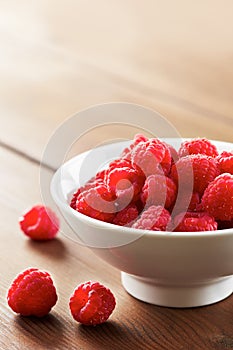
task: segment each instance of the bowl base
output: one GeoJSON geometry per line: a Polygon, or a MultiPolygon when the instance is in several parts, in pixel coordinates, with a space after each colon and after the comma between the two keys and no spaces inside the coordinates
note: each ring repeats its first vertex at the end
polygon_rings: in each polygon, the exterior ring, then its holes
{"type": "Polygon", "coordinates": [[[168,307],[182,308],[203,306],[218,302],[231,295],[233,291],[233,276],[220,278],[199,282],[186,283],[170,284],[153,279],[136,276],[121,272],[122,283],[127,292],[134,297],[140,300],[151,304],[168,307]]]}

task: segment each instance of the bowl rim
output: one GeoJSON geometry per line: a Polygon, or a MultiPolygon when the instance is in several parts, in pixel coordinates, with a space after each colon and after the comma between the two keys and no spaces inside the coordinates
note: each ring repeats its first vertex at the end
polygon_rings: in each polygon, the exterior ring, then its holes
{"type": "MultiPolygon", "coordinates": [[[[64,163],[57,169],[52,178],[50,185],[50,190],[52,197],[59,209],[62,208],[66,213],[84,221],[93,226],[98,226],[104,229],[110,229],[116,231],[120,231],[124,233],[130,234],[141,235],[147,235],[153,237],[161,236],[166,237],[180,237],[184,238],[197,237],[203,237],[226,236],[233,235],[233,228],[219,230],[209,231],[199,231],[185,232],[163,231],[143,230],[130,227],[122,226],[117,225],[99,220],[90,217],[77,211],[70,207],[69,203],[65,201],[61,200],[57,190],[59,183],[60,174],[64,168],[75,162],[77,158],[83,157],[92,150],[90,149],[75,156],[70,159],[64,163]]],[[[209,140],[215,144],[225,144],[232,145],[233,149],[233,143],[223,141],[215,140],[209,140]]],[[[121,142],[112,143],[99,147],[106,147],[117,143],[126,142],[124,141],[119,141],[121,142]]],[[[182,141],[194,139],[192,138],[182,138],[182,141]]],[[[167,139],[175,139],[173,138],[164,138],[167,139]]]]}

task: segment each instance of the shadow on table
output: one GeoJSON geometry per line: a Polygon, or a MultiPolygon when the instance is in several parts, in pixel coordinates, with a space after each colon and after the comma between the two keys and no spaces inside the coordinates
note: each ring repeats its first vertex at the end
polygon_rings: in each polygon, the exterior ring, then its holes
{"type": "Polygon", "coordinates": [[[48,241],[38,241],[28,240],[27,242],[28,248],[36,251],[36,252],[48,257],[51,259],[58,260],[64,258],[66,254],[66,247],[62,240],[55,238],[55,239],[48,241]]]}
{"type": "Polygon", "coordinates": [[[32,317],[27,317],[19,316],[15,317],[15,324],[17,328],[19,328],[23,336],[27,339],[27,343],[28,343],[29,338],[31,342],[42,345],[46,349],[54,348],[54,345],[56,345],[56,348],[62,348],[62,345],[64,345],[63,340],[62,333],[63,335],[64,326],[60,320],[53,315],[50,314],[42,318],[32,317]]]}
{"type": "Polygon", "coordinates": [[[127,344],[132,347],[132,339],[125,325],[111,321],[109,321],[101,325],[94,326],[89,326],[79,325],[76,329],[76,334],[78,338],[88,339],[88,345],[90,349],[101,350],[118,349],[126,349],[128,348],[127,344]]]}

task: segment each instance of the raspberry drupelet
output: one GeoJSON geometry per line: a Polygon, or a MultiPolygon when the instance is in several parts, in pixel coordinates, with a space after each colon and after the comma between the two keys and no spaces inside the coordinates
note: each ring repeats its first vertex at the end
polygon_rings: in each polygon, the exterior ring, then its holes
{"type": "Polygon", "coordinates": [[[133,228],[140,229],[158,231],[165,231],[169,224],[170,224],[171,218],[170,213],[165,209],[161,206],[153,206],[153,205],[149,207],[149,208],[142,212],[141,216],[138,218],[132,226],[133,228]]]}
{"type": "Polygon", "coordinates": [[[152,205],[162,205],[167,209],[171,207],[174,203],[176,199],[177,189],[176,185],[173,180],[165,176],[161,175],[150,175],[146,180],[142,189],[141,194],[141,199],[144,206],[148,207],[152,205]]]}

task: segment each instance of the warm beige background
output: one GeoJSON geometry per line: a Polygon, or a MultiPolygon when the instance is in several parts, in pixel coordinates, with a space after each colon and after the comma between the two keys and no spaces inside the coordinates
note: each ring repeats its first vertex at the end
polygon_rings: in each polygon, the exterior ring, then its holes
{"type": "Polygon", "coordinates": [[[0,41],[1,45],[0,66],[0,104],[1,126],[0,137],[2,141],[39,158],[48,138],[59,123],[69,116],[81,109],[97,103],[113,101],[125,101],[138,103],[158,110],[174,124],[183,136],[207,136],[211,138],[232,141],[233,121],[233,23],[232,19],[233,5],[232,0],[218,1],[209,0],[201,1],[188,1],[184,0],[168,1],[148,0],[144,1],[134,0],[119,1],[115,0],[84,1],[42,0],[7,0],[0,3],[0,41]]]}
{"type": "MultiPolygon", "coordinates": [[[[18,217],[24,209],[41,201],[39,179],[39,161],[50,136],[57,126],[69,116],[84,108],[100,103],[114,101],[134,102],[158,110],[176,127],[183,137],[205,136],[214,139],[233,142],[233,0],[227,0],[67,0],[0,0],[0,155],[1,165],[0,180],[0,350],[46,349],[66,350],[125,350],[137,349],[166,350],[222,350],[233,348],[233,297],[209,307],[185,310],[168,309],[144,304],[129,296],[121,286],[119,271],[114,270],[85,248],[75,244],[60,233],[57,240],[44,244],[38,244],[29,241],[19,230],[18,217]],[[12,280],[20,271],[32,265],[52,272],[59,295],[59,300],[51,315],[42,320],[16,317],[8,307],[6,301],[7,290],[12,280]],[[69,297],[76,285],[86,280],[97,280],[109,286],[117,297],[117,307],[109,323],[94,329],[82,327],[73,321],[68,310],[69,297]]],[[[83,147],[88,147],[88,142],[97,141],[103,135],[93,134],[86,138],[83,147]]],[[[54,172],[47,170],[47,175],[51,177],[54,172]]]]}

